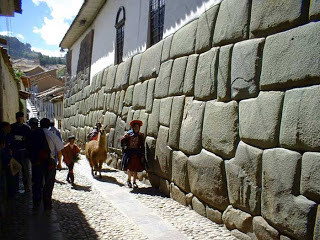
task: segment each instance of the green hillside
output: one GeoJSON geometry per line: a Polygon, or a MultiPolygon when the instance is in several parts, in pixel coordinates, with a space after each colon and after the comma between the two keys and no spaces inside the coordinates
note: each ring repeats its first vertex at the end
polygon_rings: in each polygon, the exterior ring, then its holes
{"type": "MultiPolygon", "coordinates": [[[[38,59],[40,63],[42,66],[58,64],[66,64],[66,62],[65,57],[51,57],[44,55],[39,52],[32,51],[31,48],[32,46],[28,43],[23,43],[16,38],[17,37],[4,36],[0,35],[0,38],[6,39],[7,41],[7,45],[3,47],[7,47],[9,50],[9,55],[14,59],[24,58],[34,60],[38,59]]],[[[0,46],[4,46],[1,43],[0,46]]]]}

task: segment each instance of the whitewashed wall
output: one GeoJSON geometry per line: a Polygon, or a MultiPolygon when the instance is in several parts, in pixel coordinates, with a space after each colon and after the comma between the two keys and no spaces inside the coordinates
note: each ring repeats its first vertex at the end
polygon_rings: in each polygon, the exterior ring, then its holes
{"type": "MultiPolygon", "coordinates": [[[[79,58],[80,46],[82,40],[91,29],[94,29],[94,36],[92,56],[91,77],[90,81],[94,75],[101,70],[106,67],[114,64],[116,30],[114,26],[118,10],[121,6],[125,6],[126,18],[124,33],[124,60],[138,53],[142,52],[146,49],[148,33],[149,4],[149,0],[108,0],[89,29],[85,32],[71,48],[72,52],[72,75],[76,74],[78,59],[79,58]]],[[[186,24],[197,17],[211,6],[221,1],[222,0],[167,0],[165,8],[164,38],[173,33],[186,24]]]]}

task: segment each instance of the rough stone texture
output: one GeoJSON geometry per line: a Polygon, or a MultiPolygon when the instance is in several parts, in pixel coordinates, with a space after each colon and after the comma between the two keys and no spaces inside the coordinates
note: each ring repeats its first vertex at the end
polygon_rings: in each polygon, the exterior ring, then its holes
{"type": "Polygon", "coordinates": [[[181,189],[185,192],[190,192],[190,189],[188,177],[187,166],[188,158],[183,152],[179,151],[173,151],[172,156],[172,181],[181,189]]]}
{"type": "Polygon", "coordinates": [[[212,44],[212,40],[214,28],[219,8],[219,5],[215,5],[202,14],[200,16],[198,22],[196,38],[196,44],[195,51],[198,53],[209,50],[211,48],[212,44]]]}
{"type": "Polygon", "coordinates": [[[174,33],[171,45],[170,54],[170,58],[176,58],[182,56],[189,55],[195,52],[195,45],[196,39],[197,25],[198,21],[194,20],[181,28],[176,32],[174,33]]]}
{"type": "Polygon", "coordinates": [[[212,48],[212,49],[200,55],[195,79],[194,94],[195,98],[201,100],[205,100],[214,99],[216,94],[216,78],[217,64],[218,48],[212,48]]]}
{"type": "Polygon", "coordinates": [[[143,126],[141,127],[140,132],[144,134],[145,136],[147,133],[148,118],[149,114],[144,110],[141,110],[140,113],[139,118],[137,118],[143,122],[143,126]]]}
{"type": "Polygon", "coordinates": [[[169,60],[169,61],[162,63],[160,69],[159,75],[157,79],[156,80],[155,84],[154,97],[159,98],[167,97],[168,96],[170,81],[171,73],[173,62],[173,60],[169,60]]]}
{"type": "Polygon", "coordinates": [[[282,108],[284,93],[282,92],[271,91],[269,92],[261,92],[257,98],[244,100],[240,101],[239,106],[239,133],[241,140],[255,146],[263,148],[270,148],[278,146],[279,133],[280,129],[280,124],[282,108]]]}
{"type": "Polygon", "coordinates": [[[131,106],[132,104],[133,96],[134,86],[129,86],[126,91],[124,101],[124,105],[127,106],[131,106]]]}
{"type": "MultiPolygon", "coordinates": [[[[183,115],[184,103],[185,97],[183,96],[178,96],[173,98],[172,104],[170,121],[169,136],[168,144],[171,148],[178,149],[179,147],[180,129],[183,115]]],[[[160,113],[161,115],[161,110],[160,113]]]]}
{"type": "Polygon", "coordinates": [[[236,0],[224,0],[220,5],[219,11],[216,22],[213,39],[213,46],[220,45],[236,42],[243,40],[248,38],[249,14],[250,5],[251,1],[247,0],[240,1],[236,0]]]}
{"type": "Polygon", "coordinates": [[[184,79],[183,93],[188,96],[192,96],[194,93],[194,84],[197,68],[199,54],[193,54],[188,57],[188,60],[186,69],[184,79]]]}
{"type": "Polygon", "coordinates": [[[159,120],[160,124],[165,126],[169,127],[170,123],[171,110],[173,99],[173,97],[168,97],[160,100],[160,111],[159,120]]]}
{"type": "Polygon", "coordinates": [[[118,65],[114,65],[116,66],[110,66],[108,69],[106,83],[105,90],[107,93],[111,92],[111,91],[113,88],[116,76],[117,69],[118,65]]]}
{"type": "Polygon", "coordinates": [[[112,94],[108,93],[106,95],[106,110],[109,111],[111,110],[110,106],[111,102],[111,98],[112,94]]]}
{"type": "Polygon", "coordinates": [[[114,106],[112,110],[113,110],[113,112],[117,113],[118,111],[120,99],[120,91],[117,91],[115,97],[115,101],[114,106]]]}
{"type": "Polygon", "coordinates": [[[102,87],[105,87],[107,82],[107,78],[108,70],[110,68],[106,68],[103,70],[102,81],[102,87]]]}
{"type": "Polygon", "coordinates": [[[150,115],[149,116],[148,121],[147,134],[154,137],[157,137],[159,128],[159,123],[160,105],[160,101],[159,99],[155,99],[153,103],[152,111],[150,115]]]}
{"type": "Polygon", "coordinates": [[[280,240],[292,240],[292,239],[286,236],[282,235],[280,235],[280,240]]]}
{"type": "Polygon", "coordinates": [[[229,101],[231,97],[231,56],[233,45],[228,45],[220,48],[219,55],[218,75],[217,78],[217,99],[220,101],[229,101]]]}
{"type": "Polygon", "coordinates": [[[218,155],[228,159],[234,156],[238,139],[238,105],[236,101],[232,101],[227,103],[212,101],[206,102],[202,134],[202,144],[204,148],[208,150],[213,152],[218,155]]]}
{"type": "Polygon", "coordinates": [[[287,91],[285,95],[280,131],[280,145],[290,149],[301,150],[320,151],[320,126],[319,122],[320,116],[320,97],[319,93],[320,89],[320,86],[311,86],[313,87],[301,88],[295,89],[287,91]]]}
{"type": "Polygon", "coordinates": [[[168,180],[162,178],[158,179],[160,180],[159,183],[159,190],[167,196],[169,197],[170,195],[170,184],[168,180]]]}
{"type": "Polygon", "coordinates": [[[209,207],[210,206],[206,206],[206,214],[207,218],[208,218],[212,221],[216,223],[221,224],[223,223],[222,218],[222,213],[219,211],[209,207]]]}
{"type": "Polygon", "coordinates": [[[136,83],[140,80],[137,78],[139,77],[139,73],[141,58],[142,54],[136,54],[132,59],[132,63],[130,72],[129,81],[129,85],[131,85],[136,83]]]}
{"type": "Polygon", "coordinates": [[[261,213],[264,218],[280,231],[292,237],[299,239],[311,239],[312,233],[312,229],[314,225],[314,216],[316,203],[307,199],[303,196],[293,196],[299,194],[299,179],[300,171],[299,167],[301,159],[301,155],[296,152],[279,148],[264,150],[262,164],[262,196],[261,213]]]}
{"type": "Polygon", "coordinates": [[[171,179],[171,172],[172,166],[171,155],[171,151],[167,144],[169,132],[169,128],[162,126],[160,126],[157,140],[156,145],[156,149],[155,153],[156,163],[157,161],[159,166],[156,170],[155,168],[155,173],[160,176],[166,179],[171,179]]]}
{"type": "Polygon", "coordinates": [[[114,85],[114,89],[118,89],[116,90],[127,88],[129,84],[129,78],[131,66],[132,60],[132,58],[130,58],[124,62],[120,63],[117,70],[115,83],[114,85]]]}
{"type": "Polygon", "coordinates": [[[244,233],[236,229],[235,229],[231,231],[231,235],[233,236],[237,239],[242,240],[252,240],[252,238],[244,233]]]}
{"type": "Polygon", "coordinates": [[[128,111],[127,119],[126,124],[126,130],[129,130],[130,128],[130,123],[133,119],[133,116],[135,112],[134,109],[133,111],[131,106],[128,111]]]}
{"type": "Polygon", "coordinates": [[[206,217],[206,208],[204,204],[196,197],[193,197],[192,200],[192,206],[193,210],[194,210],[199,214],[205,217],[206,217]]]}
{"type": "Polygon", "coordinates": [[[275,2],[271,0],[264,1],[254,0],[252,1],[251,18],[250,27],[250,31],[253,37],[266,36],[292,28],[300,24],[302,24],[306,21],[308,7],[306,2],[299,0],[291,0],[293,1],[281,0],[275,2]]]}
{"type": "Polygon", "coordinates": [[[163,45],[161,60],[161,64],[162,63],[166,61],[170,58],[170,52],[171,46],[173,35],[173,34],[169,36],[164,39],[163,42],[164,42],[163,45]]]}
{"type": "Polygon", "coordinates": [[[317,212],[316,217],[314,230],[313,235],[313,239],[315,240],[319,240],[320,238],[320,205],[318,205],[317,210],[317,212]]]}
{"type": "Polygon", "coordinates": [[[159,72],[160,66],[161,55],[162,51],[163,41],[161,41],[149,48],[144,52],[142,54],[140,67],[139,74],[139,80],[142,80],[152,78],[157,76],[159,72]]]}
{"type": "Polygon", "coordinates": [[[148,168],[149,166],[148,172],[155,172],[156,167],[158,166],[156,163],[155,158],[156,140],[156,139],[152,137],[146,136],[145,143],[145,156],[148,163],[148,168]]]}
{"type": "Polygon", "coordinates": [[[261,62],[263,46],[265,39],[261,38],[241,42],[234,45],[233,50],[231,64],[231,97],[236,100],[247,98],[254,97],[258,95],[259,87],[259,80],[261,68],[261,62]]]}
{"type": "Polygon", "coordinates": [[[228,229],[234,229],[236,228],[243,232],[247,232],[251,230],[252,228],[252,216],[249,214],[238,209],[233,208],[230,204],[224,212],[223,211],[222,219],[224,223],[228,229]]]}
{"type": "Polygon", "coordinates": [[[305,154],[304,152],[302,159],[301,176],[300,193],[310,199],[317,202],[320,202],[320,153],[306,152],[305,154]]]}
{"type": "Polygon", "coordinates": [[[148,85],[148,81],[146,81],[142,83],[136,83],[138,84],[134,85],[133,96],[133,104],[132,102],[133,109],[142,109],[146,107],[147,91],[148,85]]]}
{"type": "Polygon", "coordinates": [[[173,199],[185,206],[189,205],[187,203],[187,199],[185,194],[176,186],[172,183],[171,184],[171,194],[170,194],[173,199]]]}
{"type": "Polygon", "coordinates": [[[169,94],[170,96],[175,95],[179,95],[183,94],[184,81],[184,77],[187,63],[188,59],[188,57],[183,57],[175,59],[173,63],[171,76],[169,88],[169,94]]]}
{"type": "Polygon", "coordinates": [[[117,112],[119,116],[122,112],[124,103],[125,91],[126,90],[122,90],[120,93],[119,104],[118,108],[118,112],[117,112]]]}
{"type": "Polygon", "coordinates": [[[261,193],[261,173],[262,155],[263,151],[259,149],[246,144],[240,141],[236,153],[235,158],[225,162],[226,175],[227,179],[228,189],[228,194],[230,202],[233,206],[255,215],[260,215],[261,193]]]}
{"type": "Polygon", "coordinates": [[[202,147],[201,141],[202,137],[202,129],[203,117],[205,106],[204,102],[197,101],[193,101],[193,97],[187,97],[185,101],[185,105],[181,127],[180,132],[179,149],[188,154],[196,154],[200,152],[202,147]]]}
{"type": "Polygon", "coordinates": [[[224,210],[228,205],[228,200],[227,191],[226,180],[224,176],[224,166],[223,159],[203,149],[200,154],[194,156],[190,156],[187,164],[189,181],[191,192],[195,195],[200,199],[212,206],[220,210],[224,210]]]}
{"type": "Polygon", "coordinates": [[[277,90],[290,88],[298,86],[304,86],[320,82],[320,71],[319,64],[320,46],[319,42],[320,22],[313,22],[306,25],[284,32],[267,37],[263,53],[262,68],[260,83],[260,88],[263,90],[277,90]]]}
{"type": "Polygon", "coordinates": [[[116,123],[115,131],[114,136],[114,147],[118,149],[122,149],[121,148],[120,140],[123,135],[124,135],[126,123],[122,120],[120,119],[122,118],[118,117],[116,123]]]}
{"type": "Polygon", "coordinates": [[[312,0],[310,4],[310,6],[309,17],[311,21],[320,20],[320,1],[318,0],[312,0]]]}
{"type": "Polygon", "coordinates": [[[156,79],[152,79],[148,80],[147,96],[146,101],[146,111],[147,113],[151,113],[153,104],[153,100],[154,94],[155,83],[156,79]]]}
{"type": "Polygon", "coordinates": [[[255,235],[258,240],[278,240],[280,239],[280,235],[278,231],[267,223],[261,216],[257,216],[253,218],[253,231],[255,235]]]}

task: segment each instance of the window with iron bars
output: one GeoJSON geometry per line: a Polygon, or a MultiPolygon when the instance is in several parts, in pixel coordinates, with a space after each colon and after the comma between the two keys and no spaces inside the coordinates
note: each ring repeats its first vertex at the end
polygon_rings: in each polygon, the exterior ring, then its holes
{"type": "Polygon", "coordinates": [[[150,0],[150,46],[151,46],[158,42],[162,40],[163,36],[164,17],[165,11],[165,0],[150,0]]]}
{"type": "Polygon", "coordinates": [[[116,30],[116,51],[115,60],[115,64],[118,64],[122,62],[123,60],[123,56],[124,38],[124,33],[125,15],[125,11],[124,7],[120,7],[117,14],[115,26],[116,30]],[[122,12],[122,19],[118,19],[121,14],[122,12]]]}

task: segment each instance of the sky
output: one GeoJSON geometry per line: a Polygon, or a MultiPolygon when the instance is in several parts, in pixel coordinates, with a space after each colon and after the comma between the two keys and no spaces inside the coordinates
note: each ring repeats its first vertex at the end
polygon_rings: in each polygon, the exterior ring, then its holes
{"type": "Polygon", "coordinates": [[[0,35],[4,35],[15,36],[22,42],[31,44],[32,50],[37,51],[50,56],[62,56],[66,53],[61,53],[60,50],[59,45],[70,25],[80,9],[84,0],[22,0],[22,14],[15,13],[14,17],[8,17],[0,16],[0,35]]]}

